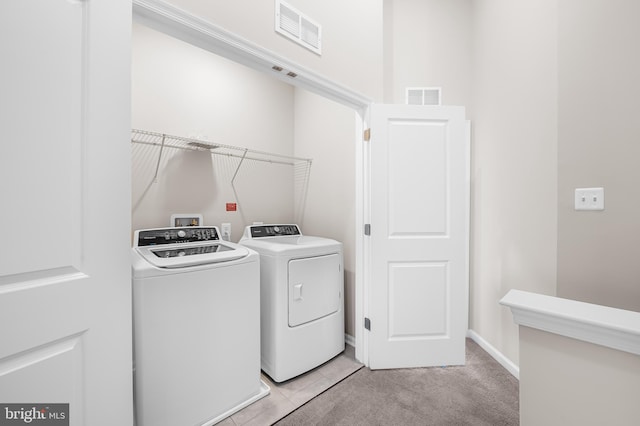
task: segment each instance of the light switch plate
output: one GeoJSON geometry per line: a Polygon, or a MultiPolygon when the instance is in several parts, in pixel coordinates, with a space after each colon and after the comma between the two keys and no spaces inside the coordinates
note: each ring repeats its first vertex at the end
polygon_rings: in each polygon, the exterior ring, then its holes
{"type": "Polygon", "coordinates": [[[575,188],[575,200],[574,204],[575,210],[586,210],[595,211],[604,210],[604,188],[600,187],[595,188],[575,188]]]}

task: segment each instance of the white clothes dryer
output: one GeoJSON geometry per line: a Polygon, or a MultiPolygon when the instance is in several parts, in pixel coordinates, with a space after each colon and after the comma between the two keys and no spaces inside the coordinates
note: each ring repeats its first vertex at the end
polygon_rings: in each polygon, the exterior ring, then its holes
{"type": "Polygon", "coordinates": [[[212,425],[269,393],[269,388],[260,378],[259,255],[252,250],[233,243],[220,241],[220,233],[216,227],[180,227],[142,230],[136,231],[132,252],[134,348],[134,381],[136,420],[138,426],[212,425]]]}
{"type": "Polygon", "coordinates": [[[261,307],[261,369],[276,382],[281,382],[299,375],[329,360],[343,351],[345,347],[344,328],[344,280],[342,243],[331,239],[302,235],[298,225],[255,225],[247,227],[239,243],[260,253],[261,307]]]}

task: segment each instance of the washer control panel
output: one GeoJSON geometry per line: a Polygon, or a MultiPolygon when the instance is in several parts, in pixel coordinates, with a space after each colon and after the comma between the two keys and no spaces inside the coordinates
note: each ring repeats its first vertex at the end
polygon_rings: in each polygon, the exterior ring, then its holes
{"type": "Polygon", "coordinates": [[[293,224],[286,224],[282,225],[256,225],[250,226],[250,230],[251,238],[271,237],[280,236],[297,236],[301,235],[300,231],[297,225],[293,224]]]}
{"type": "Polygon", "coordinates": [[[220,239],[219,233],[216,227],[200,227],[188,226],[190,227],[166,228],[162,228],[136,231],[137,241],[135,242],[137,247],[172,244],[189,243],[194,243],[206,241],[214,241],[220,239]]]}

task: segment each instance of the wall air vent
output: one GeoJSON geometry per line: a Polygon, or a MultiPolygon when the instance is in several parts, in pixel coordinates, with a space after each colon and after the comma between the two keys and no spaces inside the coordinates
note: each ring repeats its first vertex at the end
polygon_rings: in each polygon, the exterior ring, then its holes
{"type": "Polygon", "coordinates": [[[284,36],[294,41],[308,49],[320,55],[321,53],[321,27],[316,23],[285,2],[280,0],[275,0],[275,31],[284,36]]]}
{"type": "Polygon", "coordinates": [[[441,87],[410,87],[406,89],[406,103],[410,105],[441,105],[441,87]]]}

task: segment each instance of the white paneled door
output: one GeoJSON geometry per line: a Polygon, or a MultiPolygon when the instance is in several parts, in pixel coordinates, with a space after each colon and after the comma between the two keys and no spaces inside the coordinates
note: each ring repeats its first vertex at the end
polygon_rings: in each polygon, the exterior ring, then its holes
{"type": "Polygon", "coordinates": [[[19,404],[0,411],[0,424],[20,416],[36,425],[43,415],[67,421],[74,426],[132,425],[132,405],[130,251],[130,59],[131,1],[104,0],[3,0],[0,4],[0,189],[0,404],[19,404]]]}
{"type": "Polygon", "coordinates": [[[370,314],[369,365],[373,369],[455,365],[464,364],[468,311],[469,173],[469,127],[463,107],[440,107],[397,105],[373,105],[371,111],[370,170],[370,262],[371,280],[369,299],[370,314]]]}

